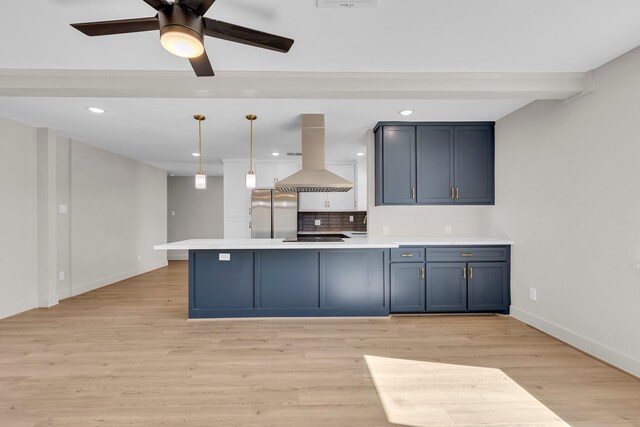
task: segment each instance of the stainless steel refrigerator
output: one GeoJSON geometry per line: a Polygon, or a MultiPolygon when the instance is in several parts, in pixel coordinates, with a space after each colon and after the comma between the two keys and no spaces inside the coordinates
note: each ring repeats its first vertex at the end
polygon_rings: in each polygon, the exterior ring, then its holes
{"type": "Polygon", "coordinates": [[[297,236],[298,196],[296,192],[283,192],[276,190],[264,189],[266,190],[253,190],[251,204],[251,238],[280,238],[293,237],[297,236]]]}

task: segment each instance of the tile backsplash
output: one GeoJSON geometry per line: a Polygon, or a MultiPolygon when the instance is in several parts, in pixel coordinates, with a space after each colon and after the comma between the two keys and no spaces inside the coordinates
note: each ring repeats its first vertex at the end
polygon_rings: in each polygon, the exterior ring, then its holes
{"type": "Polygon", "coordinates": [[[330,231],[358,231],[367,232],[367,225],[365,221],[367,211],[349,212],[298,212],[298,231],[316,231],[321,232],[330,231]],[[320,220],[321,225],[315,226],[315,220],[320,220]],[[353,221],[350,221],[350,217],[353,217],[353,221]]]}

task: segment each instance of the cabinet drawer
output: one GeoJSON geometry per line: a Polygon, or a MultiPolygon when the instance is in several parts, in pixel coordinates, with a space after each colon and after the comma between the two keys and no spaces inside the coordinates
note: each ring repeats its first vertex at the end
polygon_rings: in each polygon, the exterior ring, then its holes
{"type": "Polygon", "coordinates": [[[500,246],[498,247],[463,247],[431,248],[427,248],[426,253],[427,262],[445,262],[449,261],[453,262],[468,261],[508,261],[508,247],[504,246],[500,246]]]}
{"type": "Polygon", "coordinates": [[[419,262],[424,261],[424,257],[425,251],[424,247],[403,247],[395,249],[391,249],[391,262],[419,262]]]}

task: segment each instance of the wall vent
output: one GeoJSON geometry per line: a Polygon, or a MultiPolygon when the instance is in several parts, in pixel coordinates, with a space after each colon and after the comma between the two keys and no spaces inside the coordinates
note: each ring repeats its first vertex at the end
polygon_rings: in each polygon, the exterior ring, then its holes
{"type": "Polygon", "coordinates": [[[347,9],[356,8],[375,8],[379,5],[379,0],[317,0],[317,7],[322,8],[349,8],[347,9]]]}
{"type": "Polygon", "coordinates": [[[300,152],[287,152],[287,156],[302,156],[302,153],[300,152]]]}

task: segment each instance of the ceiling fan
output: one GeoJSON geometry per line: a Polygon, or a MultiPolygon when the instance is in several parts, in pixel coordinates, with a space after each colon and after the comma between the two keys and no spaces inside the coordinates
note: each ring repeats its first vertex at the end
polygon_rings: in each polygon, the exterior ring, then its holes
{"type": "Polygon", "coordinates": [[[89,36],[97,36],[148,31],[159,30],[161,44],[166,50],[175,55],[189,59],[192,67],[198,77],[215,75],[204,47],[204,35],[221,39],[285,53],[289,51],[295,40],[208,18],[203,16],[216,0],[176,0],[172,2],[165,0],[142,0],[158,12],[155,17],[81,23],[71,24],[71,26],[89,36]]]}

